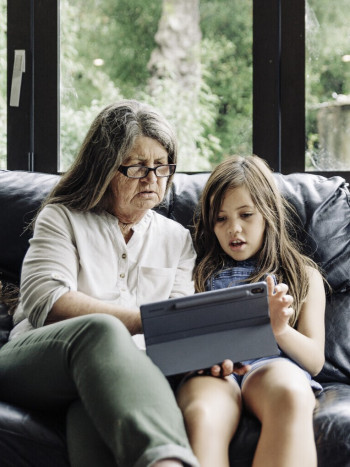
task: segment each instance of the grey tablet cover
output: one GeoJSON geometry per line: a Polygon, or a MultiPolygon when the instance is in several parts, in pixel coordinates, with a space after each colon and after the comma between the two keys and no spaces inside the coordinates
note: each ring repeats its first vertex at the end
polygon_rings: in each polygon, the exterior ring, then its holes
{"type": "Polygon", "coordinates": [[[188,371],[207,368],[228,358],[235,362],[278,354],[278,348],[274,338],[270,324],[267,294],[267,286],[265,281],[241,286],[196,294],[194,295],[141,305],[141,314],[146,345],[146,351],[149,356],[165,375],[171,375],[188,371]]]}

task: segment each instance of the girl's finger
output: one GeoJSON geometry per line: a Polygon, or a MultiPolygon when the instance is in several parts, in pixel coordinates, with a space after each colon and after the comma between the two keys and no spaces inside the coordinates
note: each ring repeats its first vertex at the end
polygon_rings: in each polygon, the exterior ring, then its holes
{"type": "Polygon", "coordinates": [[[227,359],[223,361],[221,366],[222,368],[222,375],[225,376],[226,376],[232,373],[233,371],[234,365],[232,361],[228,359],[227,359]]]}
{"type": "Polygon", "coordinates": [[[279,284],[275,286],[274,291],[274,293],[275,295],[280,294],[286,294],[288,290],[288,286],[287,285],[283,283],[279,283],[279,284]]]}
{"type": "Polygon", "coordinates": [[[275,286],[274,280],[273,280],[272,276],[267,276],[266,281],[268,290],[268,294],[269,296],[273,295],[275,286]]]}

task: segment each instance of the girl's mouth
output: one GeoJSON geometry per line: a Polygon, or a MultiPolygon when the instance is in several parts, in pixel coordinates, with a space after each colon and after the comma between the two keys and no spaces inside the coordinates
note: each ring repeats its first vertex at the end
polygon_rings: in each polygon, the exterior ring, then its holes
{"type": "Polygon", "coordinates": [[[234,240],[229,243],[229,246],[231,250],[241,250],[244,246],[247,243],[240,240],[234,240]]]}

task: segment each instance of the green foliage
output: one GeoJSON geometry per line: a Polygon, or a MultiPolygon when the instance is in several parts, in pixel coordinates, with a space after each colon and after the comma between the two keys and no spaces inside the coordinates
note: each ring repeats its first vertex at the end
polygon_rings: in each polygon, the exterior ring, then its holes
{"type": "Polygon", "coordinates": [[[329,6],[329,2],[316,0],[308,0],[308,14],[306,24],[306,42],[307,46],[306,55],[306,69],[308,85],[308,103],[312,104],[331,100],[334,93],[341,94],[350,94],[350,64],[342,61],[342,56],[350,53],[349,32],[348,0],[340,0],[329,6]]]}
{"type": "MultiPolygon", "coordinates": [[[[326,103],[332,103],[343,95],[350,96],[350,63],[342,60],[343,56],[350,54],[349,13],[349,7],[348,0],[340,0],[331,4],[326,0],[308,0],[307,5],[306,28],[306,124],[307,146],[307,169],[313,169],[313,158],[325,157],[320,147],[317,124],[317,109],[326,103]]],[[[327,164],[335,169],[337,162],[328,160],[327,164]]]]}
{"type": "Polygon", "coordinates": [[[217,165],[225,156],[235,153],[246,154],[251,152],[252,142],[252,3],[238,0],[228,2],[205,0],[201,0],[201,27],[203,35],[202,48],[202,64],[205,74],[205,81],[212,91],[218,98],[217,114],[215,120],[215,127],[211,130],[219,139],[221,143],[221,151],[215,153],[211,159],[212,165],[217,165]]]}
{"type": "Polygon", "coordinates": [[[142,99],[158,107],[175,126],[179,141],[179,170],[209,170],[227,154],[235,152],[251,152],[251,59],[251,3],[239,0],[224,2],[201,1],[201,26],[203,37],[201,58],[202,64],[202,78],[198,86],[198,98],[195,104],[186,90],[181,90],[175,81],[160,79],[150,97],[147,86],[150,76],[147,67],[152,51],[157,46],[154,39],[162,9],[162,1],[128,0],[107,0],[101,1],[85,0],[78,3],[61,0],[62,46],[62,69],[61,139],[63,170],[71,163],[96,109],[103,108],[109,101],[123,97],[142,99]],[[95,58],[101,59],[103,64],[100,68],[93,65],[95,58]]]}
{"type": "Polygon", "coordinates": [[[160,109],[165,116],[175,127],[179,144],[178,171],[198,171],[211,169],[211,160],[214,153],[221,150],[219,139],[210,133],[209,129],[215,126],[215,120],[217,104],[217,99],[203,81],[199,82],[198,101],[193,103],[193,98],[192,93],[180,88],[175,80],[167,79],[159,79],[156,84],[151,96],[146,92],[138,94],[138,98],[160,109]]]}
{"type": "MultiPolygon", "coordinates": [[[[200,25],[202,33],[201,54],[201,77],[195,98],[170,79],[158,80],[150,96],[148,90],[150,73],[147,67],[152,52],[156,46],[155,38],[162,9],[162,0],[61,0],[61,169],[65,170],[75,157],[89,125],[98,111],[112,101],[122,98],[142,99],[158,107],[176,127],[179,141],[180,170],[209,170],[230,153],[251,153],[252,139],[252,1],[238,0],[200,0],[200,25]]],[[[316,115],[318,106],[323,102],[332,102],[337,95],[350,95],[350,63],[340,60],[343,55],[350,54],[348,0],[338,0],[330,5],[328,0],[307,0],[306,116],[308,155],[308,167],[312,167],[313,154],[319,150],[319,142],[316,115]]],[[[0,168],[6,165],[6,79],[1,79],[0,84],[0,148],[0,168]]],[[[1,77],[6,75],[6,21],[0,21],[0,65],[1,77]]],[[[0,18],[6,18],[6,0],[0,0],[0,18]]]]}
{"type": "Polygon", "coordinates": [[[110,102],[126,97],[135,97],[145,87],[149,76],[146,64],[155,45],[154,39],[161,10],[161,2],[144,2],[140,0],[84,0],[73,2],[66,0],[61,0],[61,160],[61,170],[65,170],[74,158],[91,121],[98,111],[110,102]]]}

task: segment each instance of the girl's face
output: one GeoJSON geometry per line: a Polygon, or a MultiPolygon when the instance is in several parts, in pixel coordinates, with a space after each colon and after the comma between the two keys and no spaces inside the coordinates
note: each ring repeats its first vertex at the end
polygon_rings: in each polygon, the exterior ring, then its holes
{"type": "Polygon", "coordinates": [[[227,191],[223,199],[214,227],[214,232],[224,252],[236,261],[242,261],[253,257],[261,248],[264,242],[265,220],[260,212],[254,204],[247,188],[242,186],[227,191]]]}

